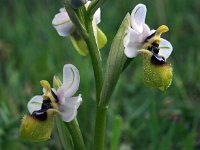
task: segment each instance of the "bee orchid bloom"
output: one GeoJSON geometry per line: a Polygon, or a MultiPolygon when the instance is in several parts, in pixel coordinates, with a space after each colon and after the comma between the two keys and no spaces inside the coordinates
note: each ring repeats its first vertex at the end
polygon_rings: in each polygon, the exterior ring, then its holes
{"type": "MultiPolygon", "coordinates": [[[[60,36],[69,36],[73,31],[75,27],[74,26],[74,25],[70,19],[67,12],[66,12],[65,8],[61,8],[59,13],[55,15],[55,16],[52,21],[52,23],[54,27],[57,31],[60,36]]],[[[101,13],[100,8],[98,9],[97,10],[94,15],[94,20],[93,20],[96,25],[100,23],[101,21],[101,13]]],[[[85,5],[86,9],[88,7],[91,2],[89,0],[85,5]]]]}
{"type": "Polygon", "coordinates": [[[75,66],[70,64],[66,64],[63,69],[63,82],[61,86],[59,87],[57,91],[51,87],[48,81],[44,80],[40,81],[41,84],[43,88],[43,95],[39,95],[35,96],[29,101],[27,106],[30,114],[25,116],[22,121],[21,127],[20,130],[20,135],[22,138],[31,140],[36,141],[42,141],[47,140],[50,138],[53,127],[53,118],[54,114],[60,114],[62,118],[63,121],[67,122],[71,122],[75,118],[77,114],[77,110],[80,105],[82,100],[81,95],[75,97],[73,96],[76,92],[78,89],[80,81],[79,71],[78,70],[75,66]]]}
{"type": "Polygon", "coordinates": [[[36,111],[40,110],[41,108],[45,98],[48,99],[48,97],[51,101],[50,102],[52,106],[49,106],[47,109],[53,108],[59,112],[61,114],[63,121],[68,122],[72,121],[76,116],[78,107],[79,107],[82,100],[81,95],[74,97],[73,96],[76,92],[78,89],[80,81],[79,71],[78,70],[75,66],[70,64],[66,64],[63,69],[63,83],[61,87],[60,86],[56,92],[55,89],[52,89],[47,81],[43,80],[41,81],[41,85],[45,88],[43,89],[44,95],[42,96],[36,96],[31,99],[28,104],[28,109],[30,113],[31,114],[32,114],[36,111]]]}
{"type": "Polygon", "coordinates": [[[166,32],[169,30],[167,26],[163,25],[157,28],[159,29],[155,30],[150,30],[147,24],[145,24],[146,13],[147,11],[146,6],[143,4],[138,4],[133,10],[131,14],[130,21],[130,25],[127,30],[124,39],[124,51],[125,55],[129,58],[133,58],[137,56],[138,54],[142,54],[144,56],[144,60],[143,75],[144,83],[149,86],[158,88],[163,91],[164,90],[168,88],[171,84],[172,78],[172,69],[171,65],[166,63],[167,58],[170,56],[173,49],[171,43],[165,39],[161,38],[161,34],[166,32]]]}
{"type": "MultiPolygon", "coordinates": [[[[156,31],[154,30],[150,30],[150,29],[147,24],[145,24],[146,13],[147,11],[146,6],[143,4],[138,4],[133,10],[131,14],[131,21],[130,25],[127,30],[126,34],[124,38],[124,45],[125,49],[124,51],[125,55],[129,58],[133,58],[137,56],[138,52],[138,50],[145,48],[149,48],[144,44],[149,43],[150,43],[149,39],[151,39],[151,41],[153,41],[152,37],[155,35],[156,31]]],[[[159,55],[163,56],[166,60],[168,58],[172,51],[172,47],[170,43],[167,40],[160,38],[158,47],[159,49],[159,55]]],[[[161,36],[161,32],[157,31],[157,36],[161,36]]]]}
{"type": "MultiPolygon", "coordinates": [[[[69,17],[67,12],[66,12],[65,8],[61,8],[60,11],[60,13],[56,14],[52,22],[52,23],[54,27],[57,31],[59,35],[64,37],[69,36],[74,47],[78,52],[79,54],[83,56],[87,56],[89,52],[88,49],[86,42],[84,40],[77,31],[77,30],[72,22],[69,17]]],[[[94,33],[96,41],[97,44],[99,49],[103,48],[107,42],[107,39],[105,34],[98,28],[97,23],[98,25],[101,21],[101,12],[100,7],[99,10],[98,8],[94,14],[94,15],[92,23],[94,33]]],[[[89,1],[84,5],[86,8],[86,10],[91,2],[92,1],[89,1]]]]}

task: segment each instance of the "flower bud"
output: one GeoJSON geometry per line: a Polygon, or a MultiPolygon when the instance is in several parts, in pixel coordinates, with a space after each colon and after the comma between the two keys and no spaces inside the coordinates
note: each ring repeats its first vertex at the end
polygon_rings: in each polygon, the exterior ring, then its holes
{"type": "Polygon", "coordinates": [[[62,85],[62,83],[58,76],[54,76],[53,79],[53,87],[55,90],[59,90],[57,89],[60,88],[62,85]]]}
{"type": "Polygon", "coordinates": [[[69,0],[69,4],[74,8],[77,9],[82,6],[86,3],[87,3],[88,0],[69,0]]]}

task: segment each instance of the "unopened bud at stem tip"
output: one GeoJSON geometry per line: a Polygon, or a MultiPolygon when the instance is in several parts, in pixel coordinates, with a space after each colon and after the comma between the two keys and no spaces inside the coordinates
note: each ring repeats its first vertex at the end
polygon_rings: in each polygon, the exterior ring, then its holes
{"type": "Polygon", "coordinates": [[[69,4],[75,9],[77,9],[85,4],[88,0],[69,0],[69,4]]]}

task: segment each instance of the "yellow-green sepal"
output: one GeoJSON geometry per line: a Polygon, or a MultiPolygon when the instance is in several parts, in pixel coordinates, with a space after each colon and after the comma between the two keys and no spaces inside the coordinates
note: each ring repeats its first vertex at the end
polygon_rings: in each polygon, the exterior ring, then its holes
{"type": "Polygon", "coordinates": [[[75,36],[71,35],[70,38],[72,43],[74,47],[80,55],[85,56],[87,56],[89,52],[88,49],[86,42],[82,39],[84,38],[79,37],[76,39],[75,40],[75,36]]]}
{"type": "Polygon", "coordinates": [[[160,89],[162,91],[166,90],[171,84],[172,80],[173,73],[172,72],[173,70],[171,65],[166,63],[162,64],[153,64],[151,61],[152,53],[147,53],[144,55],[143,72],[143,77],[144,83],[148,86],[154,87],[160,89]]]}
{"type": "Polygon", "coordinates": [[[35,118],[30,115],[25,115],[22,120],[22,122],[20,128],[20,138],[25,140],[29,140],[35,142],[45,141],[50,139],[53,127],[53,115],[48,116],[46,120],[42,121],[39,120],[35,118]]]}
{"type": "Polygon", "coordinates": [[[100,49],[104,47],[106,45],[107,41],[107,37],[106,36],[101,29],[97,27],[97,40],[98,48],[100,49]]]}
{"type": "Polygon", "coordinates": [[[62,85],[62,83],[58,76],[54,76],[53,79],[53,88],[57,91],[62,85]]]}

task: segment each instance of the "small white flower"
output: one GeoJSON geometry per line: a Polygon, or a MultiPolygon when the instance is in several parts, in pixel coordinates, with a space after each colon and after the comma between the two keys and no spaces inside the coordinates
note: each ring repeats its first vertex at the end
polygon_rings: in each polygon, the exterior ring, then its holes
{"type": "Polygon", "coordinates": [[[74,26],[69,17],[68,14],[64,8],[61,8],[60,11],[60,13],[56,14],[52,22],[52,23],[54,27],[57,31],[60,36],[66,36],[70,35],[70,34],[72,31],[74,26]]]}
{"type": "Polygon", "coordinates": [[[74,8],[76,9],[84,5],[88,0],[69,0],[70,5],[74,8]]]}
{"type": "Polygon", "coordinates": [[[45,80],[47,86],[44,86],[44,91],[43,89],[44,95],[42,96],[43,95],[34,96],[28,103],[28,109],[31,115],[34,111],[37,111],[42,110],[42,106],[44,99],[44,97],[48,97],[51,101],[51,107],[46,109],[51,109],[59,112],[60,113],[63,120],[63,121],[68,122],[72,121],[76,116],[77,114],[77,110],[80,105],[82,101],[81,95],[75,97],[73,96],[76,92],[78,89],[80,81],[80,77],[78,69],[73,65],[71,64],[66,64],[63,69],[63,83],[61,87],[56,91],[50,87],[49,83],[46,81],[45,80]]]}
{"type": "MultiPolygon", "coordinates": [[[[73,30],[74,28],[74,26],[68,15],[68,14],[65,9],[66,8],[61,8],[60,11],[60,13],[56,14],[52,22],[52,23],[54,27],[57,31],[60,36],[69,36],[73,30]]],[[[94,19],[93,19],[95,23],[95,24],[99,24],[101,20],[101,13],[100,8],[98,9],[97,10],[94,15],[94,19]]],[[[92,1],[88,1],[85,5],[86,9],[88,7],[91,2],[92,1]]]]}
{"type": "MultiPolygon", "coordinates": [[[[137,56],[138,52],[138,50],[142,49],[146,41],[147,43],[149,38],[154,34],[155,34],[156,30],[150,30],[147,24],[145,24],[146,13],[147,11],[146,6],[143,4],[138,4],[133,10],[131,14],[131,21],[130,25],[127,30],[126,34],[124,38],[124,45],[125,49],[124,51],[125,55],[129,58],[133,58],[137,56]]],[[[159,51],[158,55],[159,55],[165,58],[165,60],[168,58],[172,51],[172,47],[170,43],[167,40],[160,38],[159,51]]]]}

